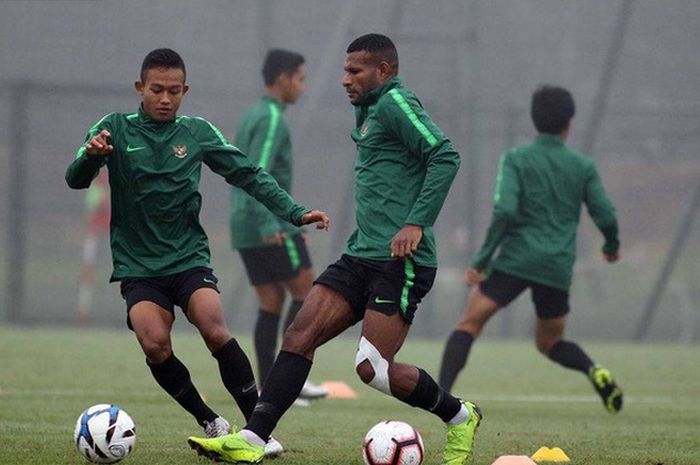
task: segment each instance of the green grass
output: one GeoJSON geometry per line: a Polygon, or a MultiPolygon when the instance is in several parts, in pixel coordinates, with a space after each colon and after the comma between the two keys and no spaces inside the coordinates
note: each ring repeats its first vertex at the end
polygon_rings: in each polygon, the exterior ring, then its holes
{"type": "MultiPolygon", "coordinates": [[[[531,342],[505,342],[491,339],[476,343],[468,367],[459,380],[455,391],[480,405],[486,417],[477,437],[474,465],[490,465],[498,455],[530,455],[541,446],[559,446],[572,458],[571,465],[697,465],[700,461],[700,369],[700,346],[585,344],[590,354],[613,370],[626,394],[625,408],[617,417],[607,414],[584,376],[558,367],[537,354],[531,342]]],[[[53,465],[86,463],[74,448],[72,436],[75,422],[81,410],[95,403],[108,402],[120,405],[136,420],[137,446],[125,463],[129,465],[177,464],[205,464],[185,445],[186,436],[202,434],[195,422],[158,388],[144,364],[140,350],[129,331],[26,329],[0,327],[0,465],[53,465]]],[[[362,465],[360,446],[364,433],[377,421],[393,418],[410,422],[422,433],[427,449],[425,465],[438,465],[444,438],[442,424],[436,417],[406,406],[363,385],[353,374],[355,339],[341,338],[320,349],[311,375],[314,380],[343,380],[358,392],[359,400],[321,400],[306,408],[293,407],[282,420],[275,434],[289,451],[274,463],[278,465],[324,464],[362,465]]],[[[174,334],[175,351],[189,367],[197,386],[214,409],[240,425],[241,418],[221,384],[216,365],[196,335],[188,329],[174,334]]],[[[409,340],[398,358],[411,360],[436,374],[442,347],[441,341],[409,340]]],[[[249,336],[240,338],[245,349],[252,354],[249,336]]]]}

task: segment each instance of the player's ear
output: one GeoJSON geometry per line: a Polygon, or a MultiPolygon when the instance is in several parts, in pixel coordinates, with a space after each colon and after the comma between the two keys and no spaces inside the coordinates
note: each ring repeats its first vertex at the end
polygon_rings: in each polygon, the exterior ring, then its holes
{"type": "Polygon", "coordinates": [[[380,80],[383,82],[391,78],[392,76],[392,68],[389,63],[385,61],[381,61],[377,66],[377,70],[380,80]]]}
{"type": "Polygon", "coordinates": [[[183,97],[188,91],[189,89],[189,86],[185,84],[184,83],[182,90],[183,97]]]}
{"type": "Polygon", "coordinates": [[[140,81],[135,81],[134,86],[138,95],[143,96],[143,92],[144,86],[143,82],[139,80],[140,81]]]}

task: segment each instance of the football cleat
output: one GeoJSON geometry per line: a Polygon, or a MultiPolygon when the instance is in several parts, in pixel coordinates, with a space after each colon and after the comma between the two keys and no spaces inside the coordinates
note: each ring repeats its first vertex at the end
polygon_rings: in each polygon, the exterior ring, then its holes
{"type": "Polygon", "coordinates": [[[267,458],[272,458],[280,456],[284,451],[282,444],[273,437],[271,435],[268,441],[264,447],[264,456],[267,458]]]}
{"type": "Polygon", "coordinates": [[[309,400],[322,398],[328,396],[329,391],[325,386],[319,385],[306,381],[303,386],[299,394],[300,398],[309,400]]]}
{"type": "Polygon", "coordinates": [[[206,421],[204,423],[204,431],[207,438],[213,438],[223,436],[231,433],[232,429],[230,425],[227,420],[220,416],[210,422],[206,421]]]}
{"type": "Polygon", "coordinates": [[[482,417],[481,411],[476,405],[471,402],[460,400],[460,403],[466,407],[469,413],[469,417],[462,423],[455,425],[447,424],[447,440],[443,455],[443,465],[464,465],[468,464],[472,456],[472,452],[475,434],[477,429],[480,424],[482,417]]]}
{"type": "Polygon", "coordinates": [[[189,437],[187,441],[191,448],[195,450],[199,455],[206,457],[214,461],[220,461],[237,464],[257,464],[261,462],[265,456],[264,447],[249,443],[239,432],[216,438],[205,438],[189,437]]]}
{"type": "Polygon", "coordinates": [[[600,396],[607,411],[612,414],[616,414],[621,410],[623,403],[623,395],[622,390],[618,387],[613,378],[611,372],[607,369],[599,365],[594,365],[589,371],[589,378],[595,389],[600,396]]]}

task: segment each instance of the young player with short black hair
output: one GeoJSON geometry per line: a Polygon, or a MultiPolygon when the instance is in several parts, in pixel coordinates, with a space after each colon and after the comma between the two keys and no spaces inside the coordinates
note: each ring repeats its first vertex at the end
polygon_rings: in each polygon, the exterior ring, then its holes
{"type": "Polygon", "coordinates": [[[228,142],[217,128],[203,118],[176,115],[187,88],[184,62],[178,53],[169,49],[155,49],[143,61],[140,78],[134,85],[142,103],[136,113],[110,113],[93,125],[66,173],[66,182],[73,189],[87,189],[103,165],[108,168],[111,198],[110,239],[114,269],[110,281],[121,281],[121,292],[127,304],[127,325],[133,330],[146,357],[146,362],[158,384],[198,421],[210,438],[230,432],[229,424],[207,406],[191,381],[189,371],[173,352],[170,336],[175,317],[174,306],[179,306],[187,318],[199,331],[206,345],[218,363],[222,380],[246,418],[250,416],[258,397],[253,374],[248,358],[228,330],[224,319],[215,276],[209,266],[210,254],[207,237],[199,221],[202,200],[198,188],[202,164],[224,177],[228,183],[240,187],[282,218],[297,225],[317,223],[317,227],[328,229],[327,214],[300,206],[265,172],[252,164],[242,152],[228,142]]]}
{"type": "Polygon", "coordinates": [[[447,427],[447,442],[443,456],[445,465],[465,464],[471,456],[474,434],[482,416],[474,404],[462,401],[441,389],[425,370],[394,360],[408,333],[417,307],[432,286],[436,271],[436,246],[432,229],[460,163],[458,154],[451,143],[426,113],[416,95],[404,86],[398,76],[398,57],[395,46],[387,36],[370,33],[353,41],[347,50],[342,83],[355,110],[356,124],[351,135],[358,149],[355,170],[356,229],[348,239],[344,254],[317,279],[295,320],[285,334],[282,348],[268,377],[252,416],[241,432],[215,439],[189,438],[190,445],[202,455],[230,462],[259,463],[263,458],[264,441],[298,395],[309,372],[316,349],[358,322],[362,322],[361,338],[355,360],[356,372],[365,383],[410,405],[432,412],[443,420],[447,427]]]}
{"type": "Polygon", "coordinates": [[[602,251],[605,260],[612,263],[619,259],[618,225],[614,208],[608,198],[594,163],[591,159],[571,149],[565,144],[575,112],[574,99],[568,91],[560,87],[542,86],[533,93],[531,105],[531,116],[538,134],[533,143],[507,151],[500,160],[494,198],[493,216],[483,245],[465,275],[466,284],[474,286],[461,318],[446,344],[440,375],[440,385],[450,391],[459,372],[465,365],[472,344],[488,321],[500,308],[509,304],[526,289],[530,287],[537,317],[535,340],[538,350],[553,361],[587,375],[610,413],[617,413],[622,407],[623,395],[608,369],[594,363],[578,344],[563,338],[569,306],[569,293],[575,256],[576,237],[582,204],[586,206],[591,217],[605,239],[602,251]],[[498,248],[498,255],[491,259],[498,248]]]}
{"type": "MultiPolygon", "coordinates": [[[[291,298],[284,324],[284,331],[291,324],[313,284],[314,274],[306,244],[306,234],[299,228],[283,221],[246,193],[235,187],[232,191],[232,206],[230,219],[232,246],[237,249],[243,261],[250,283],[254,286],[259,304],[253,340],[258,363],[258,383],[262,386],[274,362],[276,354],[281,312],[288,292],[291,298]]],[[[262,72],[266,92],[245,114],[238,128],[235,143],[250,159],[252,163],[270,173],[282,188],[290,192],[292,184],[293,156],[290,132],[284,113],[286,106],[296,102],[305,89],[306,69],[304,56],[295,52],[281,49],[272,49],[265,56],[262,72]]],[[[327,389],[307,381],[300,394],[300,401],[327,396],[327,389]]]]}

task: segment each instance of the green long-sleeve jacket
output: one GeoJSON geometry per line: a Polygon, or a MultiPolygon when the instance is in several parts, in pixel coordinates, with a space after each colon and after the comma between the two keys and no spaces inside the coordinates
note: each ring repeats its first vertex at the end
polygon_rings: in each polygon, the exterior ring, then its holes
{"type": "Polygon", "coordinates": [[[561,137],[550,135],[538,135],[532,144],[516,148],[504,153],[500,160],[496,184],[492,219],[483,246],[470,266],[480,270],[486,269],[496,249],[501,249],[491,265],[494,269],[558,289],[568,290],[571,284],[573,267],[576,254],[576,236],[580,218],[581,206],[585,204],[592,219],[605,238],[604,253],[615,253],[619,250],[618,225],[614,208],[608,198],[593,161],[589,158],[567,147],[561,137]]]}
{"type": "Polygon", "coordinates": [[[111,198],[111,216],[110,236],[114,270],[111,280],[119,280],[125,277],[152,277],[174,274],[196,266],[209,266],[210,254],[207,237],[199,221],[201,196],[198,190],[202,163],[221,176],[230,184],[242,188],[276,214],[290,222],[300,224],[301,217],[308,209],[296,203],[269,174],[251,164],[242,151],[227,142],[219,130],[204,118],[180,116],[171,122],[160,123],[152,120],[141,108],[134,114],[111,113],[99,120],[89,131],[84,144],[78,150],[75,159],[68,168],[65,176],[69,187],[76,189],[87,188],[104,164],[108,167],[111,198]],[[113,153],[106,157],[93,158],[86,155],[86,143],[104,128],[112,134],[113,153]]]}
{"type": "Polygon", "coordinates": [[[403,86],[399,78],[395,77],[367,94],[355,107],[356,126],[351,135],[357,146],[357,157],[354,172],[355,178],[356,228],[347,241],[345,253],[352,256],[378,260],[391,260],[390,244],[394,235],[406,224],[423,226],[423,237],[413,256],[416,263],[425,266],[437,266],[436,248],[433,227],[460,164],[459,156],[451,143],[426,113],[415,94],[403,86]]]}
{"type": "MultiPolygon", "coordinates": [[[[253,164],[268,172],[287,192],[291,192],[293,161],[293,155],[289,128],[284,117],[285,106],[272,96],[265,95],[246,112],[239,126],[235,140],[236,146],[246,153],[253,164]]],[[[262,239],[280,232],[288,234],[300,233],[300,229],[282,220],[242,190],[233,187],[231,191],[231,203],[230,226],[232,248],[237,249],[257,248],[268,246],[262,239]]]]}

